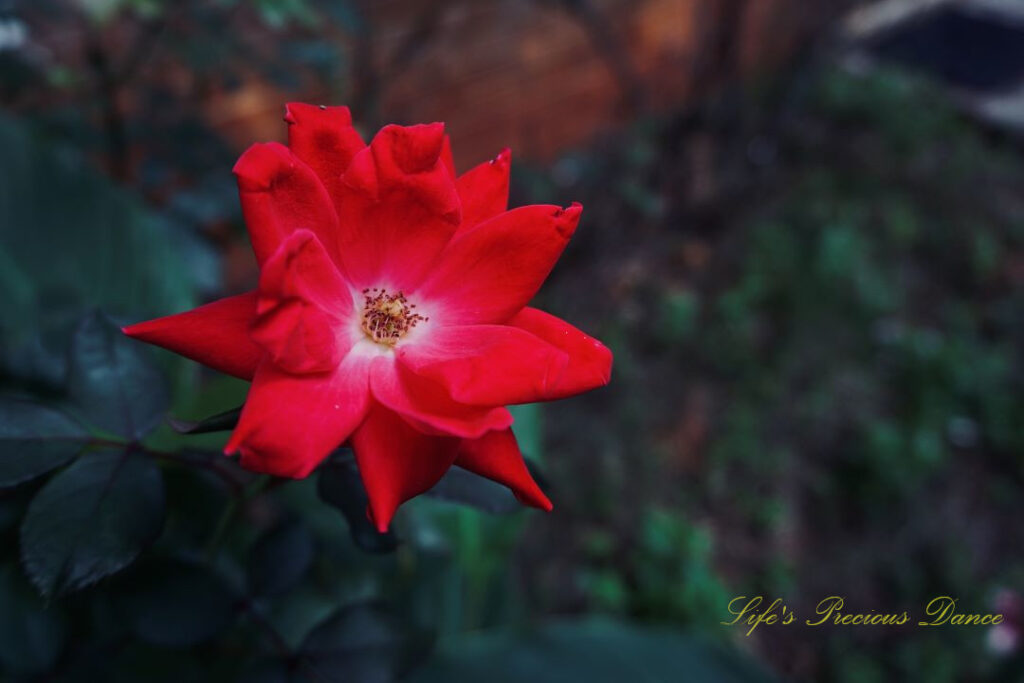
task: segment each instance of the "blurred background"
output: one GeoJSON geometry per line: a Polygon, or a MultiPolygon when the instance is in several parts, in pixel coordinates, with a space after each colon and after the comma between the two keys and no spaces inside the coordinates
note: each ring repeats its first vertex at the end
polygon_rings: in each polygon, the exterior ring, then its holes
{"type": "MultiPolygon", "coordinates": [[[[556,505],[554,513],[493,514],[437,500],[416,500],[399,515],[395,553],[365,553],[309,481],[245,497],[225,540],[206,538],[228,500],[223,490],[167,474],[169,521],[150,556],[204,557],[229,584],[262,554],[273,567],[298,563],[284,587],[259,596],[259,608],[196,638],[195,617],[140,601],[185,635],[138,626],[108,628],[141,568],[65,598],[44,601],[30,588],[17,563],[19,518],[37,483],[0,490],[0,679],[195,680],[282,680],[304,672],[262,658],[276,649],[291,653],[332,610],[359,598],[402,605],[388,623],[357,629],[380,656],[382,643],[417,643],[415,665],[347,680],[538,680],[761,681],[1023,681],[1024,662],[1024,3],[1012,0],[454,0],[0,0],[0,380],[8,391],[59,400],[70,333],[82,315],[97,306],[120,321],[163,315],[253,287],[257,278],[229,169],[251,142],[285,139],[284,102],[347,104],[366,139],[382,124],[446,121],[459,171],[513,148],[512,204],[583,202],[583,222],[537,303],[606,342],[616,354],[613,381],[604,390],[551,405],[518,407],[516,432],[556,505]],[[753,632],[721,625],[730,599],[740,595],[779,597],[802,618],[825,596],[842,595],[848,612],[921,613],[935,595],[953,595],[964,612],[1005,614],[999,627],[760,627],[753,632]],[[262,619],[273,636],[254,635],[262,619]]],[[[241,404],[246,385],[160,353],[177,417],[200,418],[241,404]]],[[[152,437],[159,444],[181,443],[163,426],[152,437]]],[[[224,435],[191,437],[216,450],[224,435]]]]}

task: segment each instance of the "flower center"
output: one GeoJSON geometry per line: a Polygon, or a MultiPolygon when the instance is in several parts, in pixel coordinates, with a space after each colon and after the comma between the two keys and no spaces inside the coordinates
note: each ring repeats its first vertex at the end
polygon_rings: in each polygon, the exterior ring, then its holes
{"type": "Polygon", "coordinates": [[[395,296],[383,289],[363,289],[364,303],[362,318],[362,331],[375,343],[392,346],[418,323],[429,319],[415,312],[416,305],[409,303],[401,290],[395,296]]]}

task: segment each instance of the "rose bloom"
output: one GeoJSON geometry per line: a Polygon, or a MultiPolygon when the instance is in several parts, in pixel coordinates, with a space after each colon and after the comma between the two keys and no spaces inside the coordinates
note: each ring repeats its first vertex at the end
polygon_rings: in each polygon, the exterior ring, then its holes
{"type": "Polygon", "coordinates": [[[522,502],[550,511],[551,503],[529,475],[511,429],[512,417],[505,405],[559,399],[608,383],[612,358],[607,347],[560,319],[528,306],[575,230],[582,208],[535,205],[507,210],[510,152],[456,176],[443,124],[384,127],[367,146],[352,125],[347,107],[286,106],[289,146],[269,142],[250,147],[235,165],[242,209],[260,271],[257,290],[217,301],[187,312],[129,326],[124,333],[171,350],[226,373],[252,381],[248,398],[224,453],[239,453],[244,468],[283,477],[305,478],[335,447],[350,444],[370,499],[369,513],[379,530],[386,530],[399,504],[431,488],[453,464],[508,486],[522,502]]]}

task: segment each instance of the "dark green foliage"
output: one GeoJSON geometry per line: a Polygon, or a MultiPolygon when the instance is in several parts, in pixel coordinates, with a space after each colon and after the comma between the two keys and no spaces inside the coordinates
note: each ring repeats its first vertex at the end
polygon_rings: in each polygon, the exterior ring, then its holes
{"type": "Polygon", "coordinates": [[[0,402],[0,424],[6,437],[3,463],[7,485],[16,484],[59,467],[86,450],[83,456],[48,481],[33,497],[22,522],[20,532],[21,557],[28,576],[44,596],[67,593],[89,585],[128,566],[161,532],[165,513],[164,489],[161,474],[154,462],[129,443],[141,439],[159,423],[169,402],[164,378],[149,359],[147,351],[123,335],[117,327],[100,313],[93,313],[80,323],[71,340],[67,388],[71,408],[92,426],[126,440],[122,443],[98,441],[84,428],[58,411],[14,400],[0,402]]]}
{"type": "Polygon", "coordinates": [[[147,210],[138,200],[97,173],[78,153],[48,144],[31,127],[4,114],[0,118],[0,149],[5,150],[0,170],[0,288],[5,294],[0,300],[0,369],[15,375],[41,374],[51,381],[60,381],[62,350],[40,335],[56,330],[66,331],[85,307],[96,306],[121,314],[155,313],[184,310],[193,303],[195,282],[216,264],[210,252],[189,235],[172,233],[168,223],[147,210]]]}
{"type": "Polygon", "coordinates": [[[241,407],[233,409],[196,421],[190,421],[175,419],[168,420],[174,430],[182,434],[201,434],[232,430],[236,425],[241,414],[241,407]]]}
{"type": "Polygon", "coordinates": [[[361,603],[344,607],[316,626],[305,639],[299,650],[303,671],[316,680],[331,681],[357,681],[369,683],[385,683],[395,680],[420,660],[429,649],[429,640],[414,631],[378,603],[361,603]]]}
{"type": "Polygon", "coordinates": [[[164,519],[164,490],[159,470],[151,460],[130,450],[103,449],[88,453],[49,481],[32,500],[21,527],[21,557],[28,576],[38,589],[47,597],[73,591],[89,585],[123,568],[135,559],[143,547],[159,535],[164,519]]]}
{"type": "Polygon", "coordinates": [[[303,681],[381,683],[404,680],[409,671],[422,663],[432,644],[427,634],[414,628],[381,603],[361,601],[346,605],[334,611],[313,627],[294,653],[284,658],[262,658],[255,661],[243,672],[241,680],[265,683],[299,683],[303,681]]]}
{"type": "Polygon", "coordinates": [[[471,506],[493,514],[508,514],[520,510],[522,506],[506,487],[457,467],[453,467],[444,476],[426,495],[442,500],[471,506]]]}
{"type": "Polygon", "coordinates": [[[95,313],[84,320],[75,332],[71,348],[67,386],[69,396],[85,420],[94,426],[133,441],[140,439],[160,423],[169,404],[169,396],[163,375],[149,359],[149,349],[125,336],[117,327],[100,313],[95,313]]]}
{"type": "Polygon", "coordinates": [[[65,645],[67,629],[63,616],[58,610],[48,606],[28,584],[14,565],[2,565],[0,569],[0,628],[0,670],[17,675],[40,675],[52,670],[65,645]]]}
{"type": "Polygon", "coordinates": [[[285,593],[296,585],[309,570],[314,559],[316,550],[314,538],[306,525],[299,521],[290,521],[270,530],[258,539],[251,549],[247,564],[249,592],[257,596],[277,596],[285,593]]]}
{"type": "MultiPolygon", "coordinates": [[[[556,610],[588,608],[654,620],[688,623],[725,638],[735,633],[708,621],[730,594],[782,596],[798,613],[812,613],[818,599],[841,592],[851,609],[922,608],[935,594],[954,594],[974,610],[993,609],[993,595],[1006,587],[1018,593],[1024,566],[1015,548],[1024,544],[1018,523],[1024,478],[1024,354],[1024,291],[1018,265],[1023,244],[1024,167],[1017,142],[978,129],[934,88],[904,74],[882,71],[865,76],[814,66],[760,96],[734,90],[654,130],[640,128],[586,161],[595,177],[576,183],[592,222],[576,234],[565,258],[593,259],[545,290],[545,307],[572,311],[615,350],[615,376],[608,392],[548,409],[550,441],[563,446],[554,476],[574,484],[562,497],[581,519],[556,521],[549,536],[525,541],[538,555],[570,538],[574,581],[526,570],[556,610]],[[652,217],[610,194],[634,195],[638,177],[667,202],[665,218],[652,217]],[[623,171],[638,143],[665,150],[656,163],[623,171]],[[699,205],[686,196],[698,184],[715,195],[699,205]],[[771,148],[771,157],[754,158],[757,147],[771,148]]],[[[913,630],[880,644],[883,633],[768,628],[751,637],[755,649],[779,671],[816,680],[1003,680],[1004,660],[986,644],[986,630],[913,630]],[[815,663],[804,671],[796,662],[802,657],[815,663]]]]}
{"type": "Polygon", "coordinates": [[[0,488],[17,485],[45,473],[66,463],[78,454],[90,437],[89,433],[79,424],[58,410],[34,403],[7,398],[0,398],[0,488]]]}
{"type": "Polygon", "coordinates": [[[239,598],[225,580],[216,575],[213,569],[160,557],[140,566],[117,594],[118,603],[130,629],[139,639],[154,645],[178,648],[193,646],[216,637],[229,626],[238,614],[239,598]]]}
{"type": "Polygon", "coordinates": [[[696,683],[765,683],[775,680],[729,652],[699,638],[664,630],[648,629],[602,620],[579,622],[557,622],[520,634],[504,634],[464,637],[445,646],[436,660],[410,679],[414,683],[438,683],[450,681],[486,681],[497,683],[586,681],[596,683],[616,683],[629,680],[656,681],[692,681],[696,683]]]}
{"type": "Polygon", "coordinates": [[[367,513],[368,499],[352,455],[334,455],[319,468],[317,492],[322,500],[340,511],[348,523],[352,540],[362,549],[372,553],[389,553],[397,547],[398,541],[393,532],[379,533],[369,519],[367,513]]]}

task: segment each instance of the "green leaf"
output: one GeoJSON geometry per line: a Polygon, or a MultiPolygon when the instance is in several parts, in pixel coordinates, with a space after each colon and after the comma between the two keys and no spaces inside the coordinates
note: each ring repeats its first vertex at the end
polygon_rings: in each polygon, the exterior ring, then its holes
{"type": "Polygon", "coordinates": [[[397,546],[398,542],[392,531],[382,534],[377,531],[366,515],[368,498],[353,458],[334,455],[318,469],[318,494],[323,501],[336,508],[344,515],[348,523],[351,536],[356,545],[368,552],[379,554],[392,552],[397,546]]]}
{"type": "Polygon", "coordinates": [[[280,658],[262,657],[252,662],[244,668],[238,679],[247,683],[300,683],[305,680],[309,681],[308,677],[303,676],[301,671],[293,672],[290,662],[280,658]]]}
{"type": "Polygon", "coordinates": [[[251,551],[248,566],[248,580],[250,592],[257,596],[274,596],[284,594],[298,583],[309,570],[315,555],[315,546],[312,534],[306,525],[297,521],[290,521],[271,530],[255,542],[251,551]]]}
{"type": "Polygon", "coordinates": [[[740,655],[708,641],[667,629],[646,628],[600,619],[550,623],[526,634],[497,633],[462,637],[449,643],[431,663],[409,679],[413,683],[486,680],[490,683],[561,683],[565,681],[587,681],[591,683],[686,681],[690,683],[766,683],[777,679],[758,669],[740,655]]]}
{"type": "Polygon", "coordinates": [[[22,490],[15,495],[0,495],[0,534],[4,534],[8,531],[16,529],[20,521],[27,502],[27,491],[22,490]]]}
{"type": "Polygon", "coordinates": [[[422,633],[411,629],[377,603],[367,602],[344,607],[313,629],[300,647],[302,668],[314,680],[327,682],[340,681],[393,681],[403,675],[429,651],[431,643],[422,633]]]}
{"type": "Polygon", "coordinates": [[[177,228],[148,210],[140,200],[102,175],[93,163],[75,150],[49,143],[25,122],[0,113],[0,147],[3,151],[3,162],[0,166],[0,292],[0,339],[8,366],[7,353],[30,344],[54,313],[54,302],[61,302],[63,308],[82,311],[95,306],[114,313],[141,317],[185,310],[195,304],[195,291],[217,265],[210,245],[196,245],[195,233],[177,228]]]}
{"type": "Polygon", "coordinates": [[[523,508],[513,494],[505,486],[457,467],[452,467],[435,486],[424,495],[446,501],[467,505],[494,514],[510,514],[523,508]]]}
{"type": "Polygon", "coordinates": [[[536,460],[543,461],[544,449],[544,432],[543,417],[544,405],[538,403],[513,405],[508,407],[514,418],[513,431],[519,444],[521,451],[536,460]]]}
{"type": "Polygon", "coordinates": [[[171,418],[168,421],[173,429],[180,434],[202,434],[214,432],[233,430],[237,424],[241,414],[242,406],[196,421],[190,421],[171,418]]]}
{"type": "Polygon", "coordinates": [[[21,527],[21,558],[30,579],[45,597],[80,589],[122,569],[133,561],[144,546],[155,540],[162,528],[165,510],[164,488],[159,469],[148,459],[130,451],[102,450],[86,454],[50,480],[33,498],[21,527]]]}
{"type": "Polygon", "coordinates": [[[172,560],[162,559],[149,563],[132,577],[120,598],[129,627],[138,638],[151,644],[170,647],[182,647],[191,646],[211,639],[229,627],[238,613],[235,596],[224,581],[208,569],[191,564],[172,560]]]}
{"type": "Polygon", "coordinates": [[[68,381],[68,393],[85,419],[98,427],[133,440],[139,440],[159,424],[169,405],[169,394],[163,375],[152,361],[143,345],[127,337],[103,314],[97,312],[84,319],[77,329],[72,343],[68,381]]]}
{"type": "Polygon", "coordinates": [[[61,412],[36,403],[8,398],[0,398],[0,487],[10,487],[32,479],[65,464],[78,454],[91,437],[83,427],[61,412]]]}
{"type": "Polygon", "coordinates": [[[173,553],[186,549],[199,549],[205,546],[229,502],[232,491],[210,468],[219,460],[224,459],[223,453],[194,453],[190,451],[182,451],[178,454],[184,467],[169,467],[162,470],[167,502],[167,517],[164,530],[159,540],[159,547],[173,553]]]}
{"type": "MultiPolygon", "coordinates": [[[[213,665],[200,659],[201,654],[182,650],[153,646],[141,643],[128,641],[125,647],[94,648],[92,653],[83,653],[79,659],[69,661],[61,668],[69,673],[58,680],[68,683],[75,681],[104,681],[117,682],[144,681],[148,683],[180,683],[184,681],[206,682],[213,680],[231,680],[227,675],[219,677],[210,671],[213,665]]],[[[222,661],[231,659],[223,656],[222,661]]]]}
{"type": "Polygon", "coordinates": [[[52,670],[64,647],[66,636],[66,628],[63,616],[54,606],[47,607],[20,575],[16,567],[12,565],[6,565],[0,568],[0,670],[17,675],[38,675],[52,670]]]}

